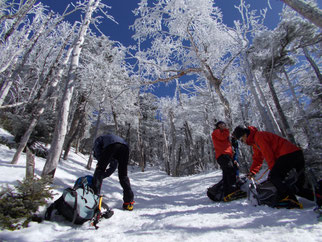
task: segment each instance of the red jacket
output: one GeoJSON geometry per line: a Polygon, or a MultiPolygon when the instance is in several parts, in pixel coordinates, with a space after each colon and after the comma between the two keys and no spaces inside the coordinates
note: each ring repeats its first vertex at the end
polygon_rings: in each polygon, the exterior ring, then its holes
{"type": "Polygon", "coordinates": [[[263,131],[259,131],[254,127],[251,126],[247,128],[251,131],[246,141],[247,144],[253,146],[253,162],[250,169],[250,173],[256,174],[260,169],[262,165],[264,158],[267,163],[270,170],[272,169],[275,164],[275,161],[281,156],[300,150],[299,148],[287,140],[279,136],[272,133],[263,131]]]}
{"type": "Polygon", "coordinates": [[[231,156],[231,158],[233,157],[233,153],[231,144],[229,138],[229,130],[227,129],[222,129],[224,130],[219,129],[215,129],[212,134],[212,138],[214,146],[216,157],[217,160],[219,156],[223,154],[227,154],[231,156]]]}

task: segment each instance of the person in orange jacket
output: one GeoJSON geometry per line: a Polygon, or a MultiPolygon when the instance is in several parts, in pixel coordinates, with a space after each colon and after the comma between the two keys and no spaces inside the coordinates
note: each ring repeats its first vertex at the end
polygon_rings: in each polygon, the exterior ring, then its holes
{"type": "Polygon", "coordinates": [[[215,128],[212,134],[212,139],[215,151],[216,159],[222,170],[223,176],[223,187],[224,197],[228,195],[236,190],[236,171],[234,166],[233,157],[233,151],[232,146],[230,140],[230,135],[229,131],[226,126],[225,122],[221,121],[216,123],[215,128]]]}
{"type": "Polygon", "coordinates": [[[233,132],[233,136],[237,139],[241,139],[242,142],[253,147],[253,161],[249,172],[248,177],[252,177],[260,170],[264,159],[267,163],[270,171],[268,178],[274,185],[277,189],[278,193],[278,199],[282,200],[288,196],[294,199],[295,194],[313,201],[314,197],[312,190],[303,187],[305,180],[304,166],[305,162],[303,153],[301,149],[287,140],[279,136],[269,132],[263,131],[258,131],[256,127],[250,126],[246,128],[238,125],[233,132]],[[290,186],[289,184],[283,183],[288,174],[294,167],[298,176],[295,186],[290,186]]]}

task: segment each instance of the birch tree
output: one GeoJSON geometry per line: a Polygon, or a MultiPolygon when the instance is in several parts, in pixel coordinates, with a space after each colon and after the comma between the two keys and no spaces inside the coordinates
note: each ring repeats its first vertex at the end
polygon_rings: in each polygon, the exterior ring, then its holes
{"type": "Polygon", "coordinates": [[[306,2],[302,0],[282,0],[284,3],[300,14],[305,18],[320,28],[322,28],[322,10],[318,8],[317,4],[313,2],[315,2],[316,1],[306,2]]]}
{"type": "Polygon", "coordinates": [[[55,60],[50,67],[48,73],[43,77],[42,86],[38,91],[33,101],[33,105],[32,111],[31,109],[32,114],[29,126],[26,130],[21,140],[13,158],[11,164],[17,164],[17,163],[22,152],[26,146],[30,137],[30,136],[38,122],[40,117],[44,112],[48,103],[54,92],[53,91],[57,86],[62,76],[64,64],[67,64],[72,49],[68,50],[65,60],[60,70],[58,70],[58,66],[61,58],[64,52],[64,48],[65,48],[68,42],[68,37],[66,42],[62,45],[60,51],[59,51],[55,60]],[[57,77],[52,73],[57,72],[57,77]],[[49,80],[53,77],[53,82],[49,80]]]}
{"type": "Polygon", "coordinates": [[[222,107],[224,110],[227,123],[231,123],[231,110],[229,102],[223,93],[221,86],[226,77],[225,72],[232,62],[232,60],[235,56],[235,49],[232,43],[232,38],[227,34],[227,29],[222,23],[222,16],[218,8],[213,5],[213,1],[203,0],[174,0],[170,1],[159,1],[151,6],[145,1],[142,0],[135,12],[138,17],[132,27],[136,32],[134,37],[138,42],[143,43],[146,39],[151,40],[151,47],[137,53],[137,57],[144,69],[142,72],[154,79],[150,84],[161,82],[169,82],[176,79],[194,74],[202,77],[204,81],[209,82],[213,87],[221,102],[222,107]]]}
{"type": "Polygon", "coordinates": [[[54,177],[55,171],[57,167],[59,161],[63,146],[67,128],[67,122],[70,104],[74,89],[76,78],[76,73],[79,61],[80,52],[81,52],[83,43],[89,27],[92,18],[92,14],[100,3],[100,0],[89,0],[87,6],[85,16],[79,31],[79,36],[75,39],[70,66],[63,96],[60,108],[59,115],[55,129],[55,131],[48,156],[44,167],[42,172],[42,176],[50,176],[54,177]]]}

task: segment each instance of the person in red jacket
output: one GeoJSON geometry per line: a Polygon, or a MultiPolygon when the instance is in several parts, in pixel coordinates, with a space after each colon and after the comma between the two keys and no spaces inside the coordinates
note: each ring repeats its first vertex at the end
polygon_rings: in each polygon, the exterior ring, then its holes
{"type": "Polygon", "coordinates": [[[229,131],[226,126],[226,124],[222,121],[216,122],[216,129],[213,130],[212,137],[213,144],[214,146],[216,159],[222,170],[223,176],[223,187],[224,197],[236,190],[236,172],[234,167],[233,156],[233,151],[232,146],[230,140],[230,135],[229,131]]]}
{"type": "Polygon", "coordinates": [[[295,194],[306,198],[313,201],[314,197],[312,190],[303,187],[305,180],[304,166],[305,162],[303,153],[301,149],[287,140],[279,136],[269,132],[263,131],[258,131],[256,127],[251,126],[247,128],[238,125],[233,132],[233,136],[237,139],[241,138],[242,142],[253,147],[253,161],[248,176],[251,177],[259,171],[263,163],[264,158],[267,163],[270,171],[268,178],[274,185],[277,189],[278,193],[278,199],[282,200],[287,197],[295,198],[295,194]],[[298,177],[294,187],[284,183],[284,181],[288,174],[295,167],[298,177]]]}

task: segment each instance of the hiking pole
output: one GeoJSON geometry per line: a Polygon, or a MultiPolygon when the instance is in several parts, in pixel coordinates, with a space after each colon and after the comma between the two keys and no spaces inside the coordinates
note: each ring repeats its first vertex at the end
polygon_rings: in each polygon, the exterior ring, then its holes
{"type": "Polygon", "coordinates": [[[101,194],[99,197],[99,203],[97,211],[93,219],[93,222],[90,224],[96,228],[94,229],[98,229],[99,227],[97,225],[101,217],[101,209],[103,196],[101,194]]]}
{"type": "Polygon", "coordinates": [[[249,178],[250,181],[248,189],[247,194],[248,199],[252,205],[259,205],[258,197],[257,186],[255,181],[253,177],[249,178]],[[256,200],[256,204],[254,204],[254,200],[253,198],[257,199],[256,200]]]}

